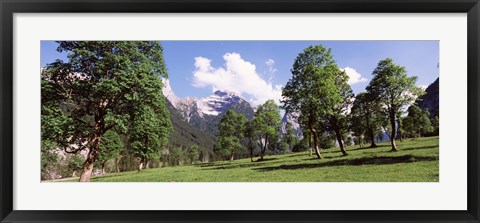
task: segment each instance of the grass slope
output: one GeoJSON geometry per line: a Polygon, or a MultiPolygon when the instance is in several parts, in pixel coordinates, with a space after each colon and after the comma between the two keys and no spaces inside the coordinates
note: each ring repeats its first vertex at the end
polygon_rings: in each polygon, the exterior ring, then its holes
{"type": "Polygon", "coordinates": [[[148,169],[140,173],[134,172],[128,172],[116,174],[110,174],[93,177],[91,181],[98,182],[439,182],[439,142],[438,137],[429,137],[427,138],[408,139],[397,143],[399,152],[389,152],[390,148],[389,143],[380,143],[378,148],[368,148],[348,147],[349,156],[343,157],[338,148],[323,150],[324,160],[319,160],[314,156],[309,156],[308,152],[294,153],[283,155],[268,156],[264,162],[252,162],[248,159],[199,164],[188,166],[182,166],[148,169]]]}

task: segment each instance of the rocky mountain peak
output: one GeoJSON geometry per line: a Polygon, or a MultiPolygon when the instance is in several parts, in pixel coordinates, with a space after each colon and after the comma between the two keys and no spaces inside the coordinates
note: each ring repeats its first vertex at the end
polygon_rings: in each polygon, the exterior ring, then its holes
{"type": "Polygon", "coordinates": [[[163,93],[167,99],[183,118],[192,125],[200,129],[213,134],[217,133],[216,126],[227,110],[231,109],[239,113],[245,114],[245,116],[249,119],[253,118],[254,112],[252,107],[249,102],[233,92],[217,90],[209,96],[202,98],[189,97],[183,98],[177,97],[171,88],[168,80],[164,79],[163,93]]]}
{"type": "Polygon", "coordinates": [[[285,135],[287,131],[286,127],[287,123],[290,123],[295,131],[296,132],[296,136],[301,139],[303,138],[303,132],[298,121],[298,118],[300,114],[297,112],[293,112],[291,113],[285,113],[282,119],[281,123],[281,127],[280,132],[283,136],[284,133],[285,135]]]}

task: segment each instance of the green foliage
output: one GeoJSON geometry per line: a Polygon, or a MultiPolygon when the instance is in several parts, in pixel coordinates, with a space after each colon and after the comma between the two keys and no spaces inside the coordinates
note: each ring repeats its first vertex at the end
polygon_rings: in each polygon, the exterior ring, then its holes
{"type": "Polygon", "coordinates": [[[187,121],[183,120],[183,117],[167,100],[167,105],[170,115],[170,119],[172,123],[173,130],[169,137],[168,144],[168,148],[181,147],[187,148],[194,144],[198,145],[201,149],[202,156],[202,160],[206,161],[211,159],[213,155],[213,151],[212,150],[214,146],[215,137],[201,130],[190,125],[187,121]]]}
{"type": "Polygon", "coordinates": [[[278,143],[278,148],[279,152],[286,154],[287,153],[291,151],[290,146],[286,141],[282,140],[278,143]]]}
{"type": "Polygon", "coordinates": [[[435,130],[429,118],[430,115],[427,109],[422,109],[416,105],[411,105],[408,109],[408,116],[403,119],[403,128],[407,137],[416,137],[423,136],[428,133],[432,133],[435,130]]]}
{"type": "Polygon", "coordinates": [[[305,151],[309,149],[309,144],[308,139],[309,138],[305,137],[302,139],[296,144],[292,147],[292,152],[301,152],[305,151]]]}
{"type": "Polygon", "coordinates": [[[185,156],[185,152],[182,147],[176,147],[172,149],[171,148],[169,155],[169,164],[173,166],[180,165],[182,165],[184,161],[185,156]]]}
{"type": "Polygon", "coordinates": [[[336,73],[335,79],[336,87],[338,87],[341,100],[337,103],[333,103],[333,114],[327,116],[326,118],[328,121],[328,126],[327,130],[336,134],[340,149],[343,155],[347,155],[345,148],[344,141],[346,137],[344,137],[345,133],[348,131],[349,125],[348,115],[348,111],[351,107],[354,99],[354,95],[350,85],[349,86],[348,81],[349,77],[344,70],[336,73]]]}
{"type": "Polygon", "coordinates": [[[168,138],[172,128],[168,112],[165,107],[161,107],[156,111],[150,107],[143,107],[136,112],[132,124],[130,140],[132,153],[137,157],[144,159],[158,158],[163,147],[168,142],[168,138]]]}
{"type": "Polygon", "coordinates": [[[335,146],[335,135],[330,133],[328,134],[319,134],[319,145],[320,147],[325,149],[334,148],[335,146]]]}
{"type": "Polygon", "coordinates": [[[102,138],[101,141],[99,148],[99,153],[97,157],[97,160],[104,166],[107,161],[116,157],[120,155],[121,152],[124,148],[124,144],[118,133],[112,129],[107,131],[102,138]]]}
{"type": "Polygon", "coordinates": [[[392,59],[388,58],[387,59],[381,60],[373,72],[374,77],[366,88],[368,93],[379,103],[381,107],[388,116],[390,122],[392,145],[392,151],[397,151],[396,146],[394,141],[397,135],[397,121],[399,117],[398,115],[402,112],[403,107],[407,106],[413,103],[416,98],[424,93],[422,89],[416,86],[416,76],[408,77],[405,67],[395,64],[392,59]]]}
{"type": "Polygon", "coordinates": [[[124,143],[119,134],[114,130],[109,130],[103,135],[99,149],[100,153],[97,158],[98,160],[103,161],[111,159],[119,155],[121,151],[124,147],[124,143]]]}
{"type": "Polygon", "coordinates": [[[268,100],[263,104],[258,106],[254,118],[251,122],[251,127],[256,135],[260,141],[261,146],[261,150],[260,154],[262,160],[267,148],[274,148],[275,144],[277,143],[279,131],[281,123],[280,110],[279,106],[272,100],[268,100]]]}
{"type": "Polygon", "coordinates": [[[52,107],[47,104],[42,104],[41,115],[41,133],[42,145],[46,148],[53,148],[54,146],[63,147],[68,146],[68,140],[65,140],[65,137],[68,137],[74,131],[73,118],[67,115],[58,107],[52,107]]]}
{"type": "Polygon", "coordinates": [[[437,136],[439,135],[439,120],[438,116],[433,116],[435,117],[431,118],[431,122],[433,129],[433,131],[428,135],[437,136]]]}
{"type": "MultiPolygon", "coordinates": [[[[162,84],[160,77],[166,77],[167,73],[163,57],[163,50],[159,42],[155,41],[60,41],[57,51],[68,53],[68,62],[59,60],[47,65],[41,74],[42,104],[42,116],[46,115],[42,125],[52,122],[61,127],[61,131],[54,131],[53,137],[55,142],[70,153],[76,153],[85,149],[90,149],[85,164],[85,170],[89,172],[95,161],[102,136],[109,130],[115,128],[120,131],[127,131],[132,116],[139,107],[150,106],[157,107],[159,103],[163,103],[162,84]]],[[[88,181],[90,173],[86,173],[82,181],[88,181]]]]}
{"type": "Polygon", "coordinates": [[[359,144],[360,144],[360,140],[366,139],[371,141],[371,147],[375,147],[375,136],[382,132],[382,123],[386,121],[384,113],[381,110],[380,104],[369,94],[364,92],[360,92],[356,97],[351,109],[350,118],[351,125],[350,126],[351,131],[353,132],[359,144]]]}
{"type": "Polygon", "coordinates": [[[288,151],[292,151],[293,146],[297,144],[299,141],[299,139],[296,134],[296,130],[295,130],[290,122],[287,122],[285,128],[286,131],[285,134],[282,139],[282,146],[285,146],[286,144],[286,148],[283,148],[282,147],[283,152],[285,149],[288,151]]]}
{"type": "Polygon", "coordinates": [[[82,170],[84,159],[81,155],[75,154],[70,154],[72,155],[68,156],[66,161],[67,163],[66,168],[61,171],[60,173],[61,173],[63,177],[77,176],[82,170]]]}
{"type": "Polygon", "coordinates": [[[392,59],[389,58],[381,60],[373,72],[374,77],[367,87],[367,91],[386,108],[388,112],[390,110],[399,111],[402,106],[408,105],[413,102],[416,97],[423,94],[423,90],[415,85],[417,77],[416,76],[408,77],[405,67],[395,64],[392,59]]]}
{"type": "Polygon", "coordinates": [[[56,171],[55,166],[59,161],[59,157],[54,151],[56,144],[48,140],[42,140],[41,143],[41,179],[44,180],[51,179],[52,177],[51,175],[56,171]]]}
{"type": "Polygon", "coordinates": [[[220,136],[234,136],[240,139],[244,137],[243,136],[245,125],[247,119],[246,118],[243,114],[238,114],[233,110],[228,110],[224,116],[222,118],[218,126],[219,132],[220,132],[220,136]]]}
{"type": "MultiPolygon", "coordinates": [[[[322,158],[318,149],[318,131],[323,130],[327,130],[329,126],[329,119],[332,117],[339,119],[340,114],[338,112],[344,109],[343,104],[348,102],[347,98],[351,96],[351,89],[349,92],[347,85],[344,84],[348,78],[345,73],[341,71],[336,64],[331,53],[331,49],[326,48],[321,45],[310,46],[297,56],[291,70],[292,76],[284,88],[282,94],[284,98],[283,103],[283,108],[288,112],[300,112],[299,121],[303,129],[309,130],[314,139],[314,146],[318,158],[322,158]]],[[[341,121],[337,119],[339,127],[341,121]]]]}
{"type": "Polygon", "coordinates": [[[118,161],[118,167],[120,172],[131,171],[136,170],[138,167],[138,158],[128,150],[128,144],[127,146],[127,150],[123,150],[121,153],[120,159],[118,161]]]}
{"type": "Polygon", "coordinates": [[[241,146],[240,141],[237,137],[233,136],[226,136],[224,137],[219,137],[219,140],[217,141],[216,148],[215,150],[219,152],[219,155],[225,156],[229,157],[228,156],[232,157],[234,153],[242,148],[242,144],[241,146]]]}
{"type": "Polygon", "coordinates": [[[293,112],[300,111],[300,120],[305,126],[314,125],[313,121],[324,115],[333,115],[333,105],[342,101],[340,94],[340,90],[336,85],[336,74],[340,72],[331,54],[331,49],[327,49],[320,45],[317,46],[311,46],[307,48],[296,57],[292,70],[292,77],[288,82],[283,90],[282,95],[285,99],[283,100],[284,106],[287,112],[293,112]]]}
{"type": "Polygon", "coordinates": [[[254,119],[253,119],[248,122],[247,122],[245,126],[244,135],[247,139],[247,147],[250,153],[251,162],[252,161],[253,161],[254,152],[255,148],[259,145],[259,138],[256,132],[257,129],[256,128],[254,121],[254,119]]]}
{"type": "Polygon", "coordinates": [[[188,152],[189,159],[190,159],[192,163],[197,162],[199,159],[199,149],[198,145],[195,145],[195,144],[191,146],[188,152]]]}
{"type": "Polygon", "coordinates": [[[215,151],[223,156],[229,156],[232,161],[234,157],[234,154],[241,150],[242,146],[240,140],[244,137],[245,127],[247,121],[246,117],[242,114],[238,114],[233,110],[228,110],[219,123],[218,128],[220,134],[217,138],[217,141],[215,145],[214,150],[215,151]]]}

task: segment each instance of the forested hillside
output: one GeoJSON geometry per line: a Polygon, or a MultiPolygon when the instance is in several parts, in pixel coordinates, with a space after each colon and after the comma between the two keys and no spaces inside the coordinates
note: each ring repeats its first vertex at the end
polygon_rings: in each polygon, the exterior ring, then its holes
{"type": "Polygon", "coordinates": [[[170,136],[168,145],[171,147],[181,147],[188,148],[195,144],[204,149],[210,150],[213,148],[215,137],[209,134],[194,127],[184,120],[177,110],[173,107],[171,103],[167,100],[167,106],[170,112],[170,115],[173,128],[172,134],[170,136]]]}

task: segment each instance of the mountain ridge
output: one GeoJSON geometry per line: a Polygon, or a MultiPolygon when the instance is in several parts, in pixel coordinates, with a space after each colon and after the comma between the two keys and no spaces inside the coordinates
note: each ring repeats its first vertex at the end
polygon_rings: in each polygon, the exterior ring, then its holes
{"type": "Polygon", "coordinates": [[[230,109],[234,110],[235,112],[244,114],[250,121],[254,115],[254,111],[249,102],[232,92],[222,91],[218,90],[214,92],[209,96],[202,98],[191,97],[181,98],[175,94],[171,87],[168,79],[163,79],[164,82],[163,93],[172,106],[172,107],[176,109],[183,119],[191,125],[214,136],[218,135],[218,130],[217,126],[224,114],[230,109]]]}

